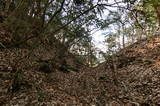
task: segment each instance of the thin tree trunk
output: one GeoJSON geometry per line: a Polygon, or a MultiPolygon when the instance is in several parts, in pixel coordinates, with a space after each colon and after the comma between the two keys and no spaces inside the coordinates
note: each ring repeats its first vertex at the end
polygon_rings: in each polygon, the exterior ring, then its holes
{"type": "Polygon", "coordinates": [[[8,13],[9,12],[9,8],[12,1],[13,0],[8,0],[6,1],[5,12],[8,13]]]}
{"type": "Polygon", "coordinates": [[[123,49],[124,47],[125,49],[125,35],[123,33],[122,38],[123,49]]]}
{"type": "Polygon", "coordinates": [[[155,7],[155,8],[157,15],[157,16],[159,23],[159,27],[160,25],[160,6],[159,6],[155,7]]]}

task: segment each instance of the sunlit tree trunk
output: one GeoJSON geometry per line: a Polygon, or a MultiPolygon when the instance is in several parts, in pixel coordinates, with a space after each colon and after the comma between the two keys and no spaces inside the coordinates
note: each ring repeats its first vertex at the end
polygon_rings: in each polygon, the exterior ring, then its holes
{"type": "Polygon", "coordinates": [[[123,49],[124,47],[125,49],[125,35],[123,33],[122,38],[123,49]]]}
{"type": "Polygon", "coordinates": [[[123,29],[122,36],[122,43],[124,49],[125,47],[125,37],[124,33],[125,29],[123,23],[122,26],[122,31],[123,29]]]}
{"type": "Polygon", "coordinates": [[[160,6],[159,6],[155,7],[155,8],[157,15],[157,16],[159,23],[159,27],[160,25],[160,6]]]}
{"type": "Polygon", "coordinates": [[[152,5],[153,3],[153,8],[154,8],[157,15],[157,17],[159,25],[160,27],[160,4],[159,0],[153,0],[152,5]]]}

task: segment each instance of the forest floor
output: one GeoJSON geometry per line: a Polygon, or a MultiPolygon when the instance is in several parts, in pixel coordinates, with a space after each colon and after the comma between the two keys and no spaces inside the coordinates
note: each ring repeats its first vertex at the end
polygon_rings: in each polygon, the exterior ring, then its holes
{"type": "Polygon", "coordinates": [[[73,71],[66,73],[62,72],[57,69],[49,73],[41,72],[38,70],[39,64],[36,63],[34,59],[30,58],[25,55],[29,52],[24,49],[1,49],[0,54],[0,106],[64,106],[100,106],[104,106],[107,104],[113,104],[110,106],[133,106],[137,105],[146,106],[156,106],[160,105],[160,37],[154,37],[142,40],[141,40],[123,49],[113,56],[116,57],[114,60],[109,60],[94,68],[89,68],[85,66],[81,67],[78,72],[73,71]],[[10,64],[16,64],[16,67],[14,67],[10,64]]]}

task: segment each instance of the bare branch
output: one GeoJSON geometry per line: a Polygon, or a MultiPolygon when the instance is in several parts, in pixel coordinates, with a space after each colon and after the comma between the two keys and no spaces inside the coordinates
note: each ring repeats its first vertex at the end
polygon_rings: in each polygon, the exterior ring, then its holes
{"type": "Polygon", "coordinates": [[[56,15],[62,11],[64,3],[65,3],[65,0],[62,1],[64,2],[62,2],[60,7],[52,16],[46,25],[45,28],[47,28],[50,23],[54,18],[56,15]]]}
{"type": "Polygon", "coordinates": [[[48,1],[45,5],[43,12],[42,19],[42,27],[43,27],[45,22],[45,18],[47,7],[48,6],[55,0],[51,0],[49,3],[49,0],[48,1]]]}
{"type": "MultiPolygon", "coordinates": [[[[62,29],[66,27],[67,26],[80,17],[92,10],[98,6],[98,4],[94,6],[83,12],[77,16],[75,17],[70,21],[64,25],[63,25],[53,32],[52,34],[56,34],[58,32],[62,29]]],[[[34,35],[27,38],[21,41],[17,42],[17,43],[10,46],[10,47],[24,43],[29,40],[34,39],[32,38],[36,38],[42,35],[44,33],[42,32],[46,32],[45,31],[47,27],[47,25],[44,29],[43,27],[43,31],[42,29],[38,35],[34,35]]],[[[30,34],[35,30],[37,29],[33,29],[31,32],[27,33],[27,35],[30,34]]],[[[66,0],[64,0],[64,1],[65,1],[66,0]]],[[[49,23],[48,22],[48,24],[49,24],[49,23]]]]}

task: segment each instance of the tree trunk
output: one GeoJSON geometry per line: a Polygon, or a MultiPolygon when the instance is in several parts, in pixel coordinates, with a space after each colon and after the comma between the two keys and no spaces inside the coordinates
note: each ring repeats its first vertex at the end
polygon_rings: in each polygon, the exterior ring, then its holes
{"type": "Polygon", "coordinates": [[[125,35],[123,33],[122,38],[123,49],[124,47],[125,49],[125,35]]]}
{"type": "Polygon", "coordinates": [[[8,13],[9,12],[9,8],[12,1],[13,0],[8,0],[6,1],[5,12],[8,13]]]}
{"type": "Polygon", "coordinates": [[[155,6],[154,7],[156,11],[157,16],[159,24],[160,27],[160,6],[157,5],[155,6]]]}

